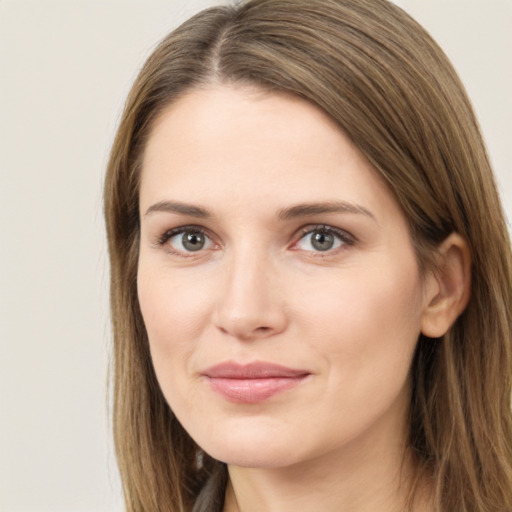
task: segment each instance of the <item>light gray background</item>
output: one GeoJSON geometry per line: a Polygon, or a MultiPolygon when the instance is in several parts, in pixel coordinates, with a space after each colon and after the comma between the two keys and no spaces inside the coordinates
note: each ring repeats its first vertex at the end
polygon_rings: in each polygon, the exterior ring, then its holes
{"type": "MultiPolygon", "coordinates": [[[[146,1],[109,0],[0,0],[0,455],[0,512],[117,512],[122,510],[119,484],[112,453],[106,401],[106,376],[109,335],[107,293],[108,272],[101,208],[101,183],[110,145],[125,96],[138,68],[156,42],[178,23],[202,7],[218,3],[212,0],[146,1]]],[[[396,0],[431,32],[454,62],[472,98],[485,134],[510,219],[512,215],[511,138],[512,92],[512,0],[396,0]]]]}

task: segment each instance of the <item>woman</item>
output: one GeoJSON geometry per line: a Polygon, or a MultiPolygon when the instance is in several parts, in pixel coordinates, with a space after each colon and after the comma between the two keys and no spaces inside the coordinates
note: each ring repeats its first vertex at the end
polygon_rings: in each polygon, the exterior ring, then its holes
{"type": "Polygon", "coordinates": [[[114,336],[114,424],[117,454],[129,511],[386,510],[486,512],[512,510],[510,309],[511,295],[510,245],[496,187],[474,114],[461,84],[444,54],[419,25],[386,0],[253,0],[234,7],[220,7],[201,12],[165,38],[146,62],[130,93],[111,154],[105,185],[105,209],[112,272],[111,295],[114,336]]]}

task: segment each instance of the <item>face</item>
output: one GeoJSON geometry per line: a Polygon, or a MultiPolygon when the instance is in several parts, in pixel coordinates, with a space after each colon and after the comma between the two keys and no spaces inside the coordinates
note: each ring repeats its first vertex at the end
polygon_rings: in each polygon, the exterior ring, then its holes
{"type": "Polygon", "coordinates": [[[154,127],[145,151],[140,192],[141,237],[138,276],[138,292],[156,374],[166,399],[185,429],[206,452],[223,462],[252,467],[286,466],[375,444],[401,442],[410,388],[408,375],[424,308],[423,287],[405,219],[392,195],[374,169],[334,123],[316,107],[293,96],[225,86],[191,91],[167,108],[154,127]]]}

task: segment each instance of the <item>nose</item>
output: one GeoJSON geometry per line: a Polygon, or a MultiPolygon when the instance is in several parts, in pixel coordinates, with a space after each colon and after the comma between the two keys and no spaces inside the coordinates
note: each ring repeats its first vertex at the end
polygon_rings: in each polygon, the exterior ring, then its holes
{"type": "Polygon", "coordinates": [[[266,255],[251,254],[234,256],[225,270],[224,278],[214,313],[214,323],[219,330],[240,340],[250,340],[266,338],[281,333],[286,329],[287,321],[284,292],[277,278],[278,273],[266,255]]]}

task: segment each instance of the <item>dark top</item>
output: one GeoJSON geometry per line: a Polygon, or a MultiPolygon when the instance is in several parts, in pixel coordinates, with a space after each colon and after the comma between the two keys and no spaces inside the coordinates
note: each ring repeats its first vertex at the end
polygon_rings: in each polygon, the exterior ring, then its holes
{"type": "Polygon", "coordinates": [[[215,471],[212,474],[200,492],[194,504],[192,512],[222,512],[228,476],[227,468],[225,464],[219,464],[215,471]]]}

